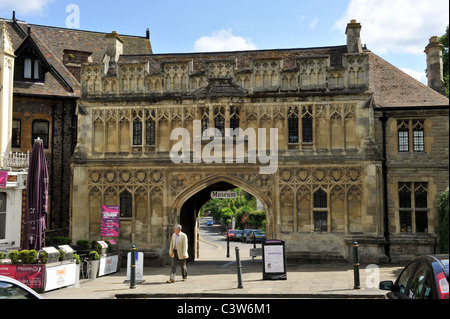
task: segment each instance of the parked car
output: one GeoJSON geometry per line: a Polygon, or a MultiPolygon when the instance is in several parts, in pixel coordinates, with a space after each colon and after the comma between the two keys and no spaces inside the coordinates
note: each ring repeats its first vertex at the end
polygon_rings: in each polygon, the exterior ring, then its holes
{"type": "Polygon", "coordinates": [[[389,281],[381,281],[378,288],[384,290],[389,290],[385,297],[387,299],[449,299],[449,254],[445,255],[425,255],[414,258],[403,270],[395,282],[389,281]]]}
{"type": "Polygon", "coordinates": [[[213,226],[214,222],[211,218],[209,221],[208,219],[207,225],[209,226],[213,226]]]}
{"type": "Polygon", "coordinates": [[[243,230],[235,230],[235,235],[234,240],[237,241],[242,241],[243,239],[243,230]]]}
{"type": "Polygon", "coordinates": [[[265,240],[265,232],[261,230],[251,230],[253,231],[249,232],[246,238],[246,242],[248,243],[248,242],[252,243],[253,241],[253,237],[255,237],[256,241],[257,242],[261,242],[265,240]]]}
{"type": "Polygon", "coordinates": [[[235,230],[233,229],[231,229],[227,231],[227,233],[226,238],[230,240],[233,240],[235,236],[235,230]]]}
{"type": "Polygon", "coordinates": [[[44,299],[40,295],[30,288],[24,284],[12,278],[0,275],[0,299],[44,299]]]}

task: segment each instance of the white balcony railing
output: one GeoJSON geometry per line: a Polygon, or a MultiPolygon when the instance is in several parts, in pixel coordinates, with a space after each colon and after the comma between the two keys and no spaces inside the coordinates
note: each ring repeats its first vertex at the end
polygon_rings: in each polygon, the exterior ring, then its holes
{"type": "Polygon", "coordinates": [[[28,168],[29,164],[30,153],[29,151],[26,153],[12,152],[0,154],[0,167],[5,168],[28,168]]]}

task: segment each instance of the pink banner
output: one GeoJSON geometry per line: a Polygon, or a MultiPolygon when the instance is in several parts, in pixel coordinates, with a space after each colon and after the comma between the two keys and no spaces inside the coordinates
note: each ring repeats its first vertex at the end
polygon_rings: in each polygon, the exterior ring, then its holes
{"type": "Polygon", "coordinates": [[[6,171],[0,171],[0,188],[4,188],[6,187],[8,172],[6,171]]]}
{"type": "Polygon", "coordinates": [[[102,205],[101,229],[101,237],[119,237],[119,206],[115,205],[102,205]]]}
{"type": "Polygon", "coordinates": [[[23,283],[29,287],[33,289],[40,289],[44,288],[45,265],[31,264],[29,265],[0,265],[0,275],[6,276],[17,280],[23,283]]]}

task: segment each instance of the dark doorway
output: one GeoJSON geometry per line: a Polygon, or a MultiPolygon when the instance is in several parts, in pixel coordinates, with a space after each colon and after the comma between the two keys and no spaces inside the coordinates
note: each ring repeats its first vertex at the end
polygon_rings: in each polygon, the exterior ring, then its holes
{"type": "Polygon", "coordinates": [[[200,191],[186,201],[183,205],[181,209],[180,216],[180,223],[182,226],[182,231],[187,235],[189,244],[188,246],[189,260],[193,261],[198,257],[198,253],[199,235],[197,221],[198,214],[202,206],[211,199],[211,191],[225,191],[236,188],[236,186],[232,184],[225,182],[218,182],[218,183],[211,185],[200,191]]]}

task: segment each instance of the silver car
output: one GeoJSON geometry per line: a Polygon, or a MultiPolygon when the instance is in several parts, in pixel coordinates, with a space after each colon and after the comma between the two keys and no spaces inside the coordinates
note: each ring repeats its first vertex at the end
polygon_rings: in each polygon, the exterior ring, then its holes
{"type": "Polygon", "coordinates": [[[0,275],[0,299],[44,299],[40,295],[30,288],[24,284],[12,278],[0,275]]]}

